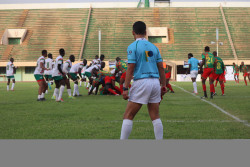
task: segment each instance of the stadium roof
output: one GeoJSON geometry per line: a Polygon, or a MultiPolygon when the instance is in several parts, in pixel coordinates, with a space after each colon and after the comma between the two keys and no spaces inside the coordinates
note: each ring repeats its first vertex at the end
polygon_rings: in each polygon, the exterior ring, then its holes
{"type": "MultiPolygon", "coordinates": [[[[0,4],[15,4],[32,3],[79,3],[96,2],[139,2],[139,0],[69,0],[71,1],[65,0],[0,0],[0,4]]],[[[170,0],[173,2],[205,2],[203,1],[210,2],[249,2],[249,0],[170,0]]],[[[149,0],[152,2],[155,0],[149,0]]]]}

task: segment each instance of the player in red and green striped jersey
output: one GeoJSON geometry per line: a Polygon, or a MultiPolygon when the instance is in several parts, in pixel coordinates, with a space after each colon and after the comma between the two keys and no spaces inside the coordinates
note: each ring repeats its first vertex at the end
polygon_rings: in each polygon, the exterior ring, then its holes
{"type": "Polygon", "coordinates": [[[171,76],[171,71],[172,67],[168,65],[167,64],[165,69],[164,69],[166,80],[166,87],[170,90],[172,91],[169,93],[174,93],[174,89],[173,91],[171,84],[169,83],[171,76]]]}
{"type": "Polygon", "coordinates": [[[239,68],[240,70],[239,66],[234,63],[233,64],[233,68],[234,78],[236,83],[239,83],[239,68]]]}
{"type": "Polygon", "coordinates": [[[124,61],[120,59],[122,58],[118,57],[117,56],[116,61],[117,61],[115,71],[116,69],[116,73],[118,73],[120,70],[122,73],[122,74],[120,78],[120,84],[119,82],[120,86],[120,91],[122,95],[123,91],[123,85],[125,81],[127,68],[127,63],[124,61]]]}
{"type": "MultiPolygon", "coordinates": [[[[224,83],[225,77],[224,72],[225,68],[223,60],[221,58],[217,57],[217,52],[215,51],[214,50],[213,54],[215,58],[215,72],[213,73],[212,80],[214,81],[218,79],[219,79],[219,82],[221,86],[222,96],[224,96],[224,86],[225,88],[224,83]]],[[[213,93],[215,94],[215,90],[213,93]]]]}
{"type": "Polygon", "coordinates": [[[244,66],[244,62],[242,62],[241,65],[241,70],[243,73],[244,80],[247,87],[247,82],[246,77],[248,77],[250,83],[250,78],[248,72],[248,68],[245,64],[244,66]]]}
{"type": "Polygon", "coordinates": [[[213,96],[213,92],[215,92],[215,90],[212,78],[213,74],[215,70],[215,60],[214,55],[209,52],[210,50],[210,49],[207,45],[204,50],[206,52],[202,53],[202,60],[200,68],[201,73],[203,71],[203,73],[201,77],[202,79],[202,83],[204,94],[204,96],[200,98],[207,98],[206,86],[205,82],[206,82],[207,77],[209,77],[210,88],[210,92],[211,96],[210,97],[212,100],[213,96]],[[203,64],[204,66],[204,71],[202,70],[203,64]]]}

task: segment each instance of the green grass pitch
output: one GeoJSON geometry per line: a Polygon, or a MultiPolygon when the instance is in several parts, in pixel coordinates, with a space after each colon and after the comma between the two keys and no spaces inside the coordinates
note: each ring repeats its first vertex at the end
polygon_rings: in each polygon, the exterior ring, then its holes
{"type": "MultiPolygon", "coordinates": [[[[41,102],[37,102],[37,91],[38,87],[37,83],[28,83],[16,82],[15,91],[6,92],[6,83],[0,82],[0,139],[119,139],[123,115],[127,102],[122,97],[93,95],[87,96],[87,91],[84,87],[80,87],[80,93],[85,96],[74,99],[68,99],[66,89],[63,96],[65,103],[58,103],[50,99],[52,95],[52,89],[46,97],[47,101],[41,102]]],[[[174,85],[175,94],[168,93],[165,97],[160,106],[160,113],[164,128],[164,139],[250,139],[250,128],[243,123],[239,122],[225,114],[211,105],[190,94],[185,92],[174,85]]],[[[242,81],[238,86],[233,82],[227,82],[225,90],[226,96],[222,97],[219,84],[216,89],[218,95],[212,100],[207,100],[220,107],[229,113],[244,121],[248,124],[250,123],[250,86],[245,86],[242,81]]],[[[153,127],[148,114],[146,106],[143,106],[135,118],[133,128],[130,139],[154,139],[153,127]]],[[[171,83],[183,88],[188,91],[192,92],[192,82],[173,82],[171,83]]],[[[200,81],[198,85],[199,96],[202,96],[202,89],[200,81]]]]}

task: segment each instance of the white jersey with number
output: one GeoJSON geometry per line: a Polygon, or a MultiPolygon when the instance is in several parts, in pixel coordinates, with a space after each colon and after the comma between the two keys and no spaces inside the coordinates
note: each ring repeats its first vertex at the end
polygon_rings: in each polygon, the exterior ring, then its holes
{"type": "Polygon", "coordinates": [[[63,69],[63,58],[60,54],[56,59],[55,64],[54,66],[52,75],[55,76],[62,76],[62,75],[58,69],[58,65],[61,64],[61,69],[63,69]]]}
{"type": "Polygon", "coordinates": [[[100,70],[101,69],[101,65],[97,64],[99,65],[94,65],[86,69],[85,72],[90,72],[91,73],[93,69],[100,70]]]}
{"type": "Polygon", "coordinates": [[[35,69],[34,74],[36,74],[43,75],[44,73],[44,71],[41,66],[41,62],[45,67],[45,58],[46,57],[42,56],[40,57],[39,57],[37,61],[37,65],[35,69]]]}
{"type": "Polygon", "coordinates": [[[8,62],[6,68],[6,76],[13,76],[14,74],[14,68],[15,68],[13,63],[12,62],[8,62]]]}
{"type": "Polygon", "coordinates": [[[87,68],[87,64],[86,66],[84,66],[81,72],[83,74],[84,74],[87,68]]]}
{"type": "Polygon", "coordinates": [[[45,70],[44,73],[46,75],[52,75],[53,65],[53,61],[54,63],[53,59],[49,58],[48,57],[45,61],[45,68],[46,68],[49,70],[45,70]]]}
{"type": "Polygon", "coordinates": [[[66,61],[65,62],[63,65],[63,72],[67,74],[67,72],[68,74],[72,66],[72,63],[69,59],[66,61]]]}
{"type": "Polygon", "coordinates": [[[84,65],[82,62],[80,63],[74,64],[70,70],[70,73],[78,73],[79,69],[83,69],[84,65]]]}

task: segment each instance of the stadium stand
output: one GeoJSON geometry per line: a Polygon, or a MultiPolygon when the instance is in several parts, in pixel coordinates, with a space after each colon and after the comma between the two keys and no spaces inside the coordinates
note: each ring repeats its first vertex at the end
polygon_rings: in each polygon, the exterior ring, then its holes
{"type": "Polygon", "coordinates": [[[225,16],[231,33],[232,39],[234,43],[237,54],[239,59],[250,59],[249,55],[249,51],[250,41],[249,42],[250,36],[250,8],[223,8],[224,10],[225,16]]]}
{"type": "MultiPolygon", "coordinates": [[[[28,29],[28,33],[26,39],[22,45],[15,45],[9,55],[14,57],[16,61],[36,61],[37,57],[41,55],[41,50],[46,49],[51,53],[56,56],[58,53],[58,49],[65,48],[67,55],[72,54],[78,56],[81,49],[81,45],[85,28],[85,25],[88,14],[88,9],[51,9],[47,10],[29,10],[25,20],[23,23],[22,22],[23,17],[19,15],[23,15],[23,11],[18,11],[16,17],[12,17],[16,19],[9,19],[13,25],[9,26],[10,23],[4,25],[6,28],[13,27],[18,24],[22,24],[22,28],[28,29]]],[[[5,16],[6,21],[0,23],[4,23],[8,22],[5,16]]],[[[1,46],[2,49],[6,46],[1,46]]]]}
{"type": "MultiPolygon", "coordinates": [[[[211,45],[211,41],[215,41],[215,30],[217,26],[220,31],[220,41],[224,45],[219,47],[219,56],[229,60],[234,58],[219,8],[178,8],[173,7],[169,8],[92,8],[86,41],[83,52],[83,57],[89,59],[93,59],[94,55],[98,54],[98,30],[102,29],[102,54],[105,54],[106,59],[112,60],[118,56],[125,58],[127,46],[133,42],[132,30],[131,25],[136,21],[140,20],[145,21],[148,27],[168,27],[170,40],[169,44],[159,43],[155,45],[159,48],[164,59],[176,61],[186,59],[187,53],[191,52],[196,56],[200,56],[205,45],[211,46],[211,50],[216,50],[216,45],[211,45]]],[[[78,56],[80,52],[85,29],[86,22],[88,15],[89,9],[38,9],[34,10],[0,10],[0,34],[1,36],[6,28],[28,28],[28,33],[22,45],[16,45],[12,47],[8,47],[4,45],[0,45],[0,61],[6,61],[11,55],[18,61],[36,61],[42,49],[46,49],[53,54],[57,56],[59,48],[65,48],[67,55],[74,54],[78,56]]],[[[224,8],[225,14],[235,47],[239,58],[248,58],[249,46],[249,16],[250,8],[224,8]]]]}
{"type": "Polygon", "coordinates": [[[145,21],[148,27],[167,27],[174,30],[174,44],[164,44],[160,43],[156,44],[159,48],[162,54],[165,59],[178,60],[186,59],[187,53],[191,52],[196,56],[200,56],[201,53],[205,45],[210,45],[211,49],[216,51],[216,45],[211,45],[211,41],[215,41],[215,30],[217,26],[220,31],[220,42],[223,42],[223,46],[220,46],[219,54],[222,58],[233,59],[233,55],[230,46],[219,8],[159,8],[137,9],[129,8],[131,9],[93,9],[90,22],[86,45],[83,53],[83,57],[90,59],[94,57],[98,50],[98,30],[102,29],[102,53],[107,55],[107,59],[112,59],[117,56],[125,58],[126,54],[126,48],[133,40],[131,32],[131,26],[134,21],[140,20],[145,21]],[[209,12],[210,17],[206,17],[209,12]]]}

